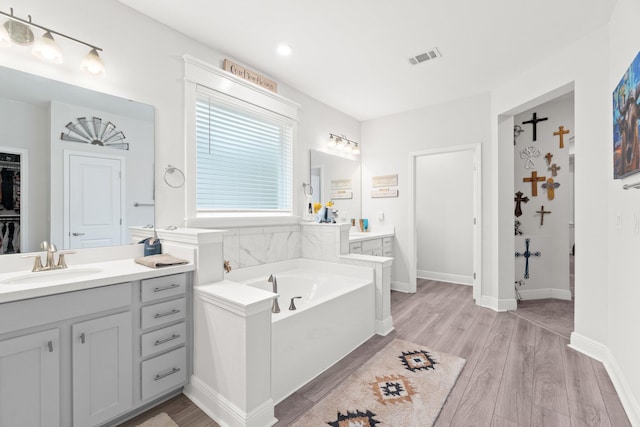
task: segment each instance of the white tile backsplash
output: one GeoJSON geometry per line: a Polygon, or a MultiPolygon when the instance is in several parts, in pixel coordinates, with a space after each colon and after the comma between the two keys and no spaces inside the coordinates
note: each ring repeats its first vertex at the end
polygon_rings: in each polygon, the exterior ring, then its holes
{"type": "Polygon", "coordinates": [[[239,267],[242,268],[266,263],[266,257],[265,234],[253,234],[243,235],[242,232],[239,238],[240,247],[239,252],[239,267]]]}

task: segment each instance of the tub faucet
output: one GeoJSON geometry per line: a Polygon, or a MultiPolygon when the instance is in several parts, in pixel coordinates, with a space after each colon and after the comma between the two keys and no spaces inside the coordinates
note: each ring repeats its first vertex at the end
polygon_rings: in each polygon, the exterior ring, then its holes
{"type": "MultiPolygon", "coordinates": [[[[278,293],[277,286],[277,280],[276,278],[272,273],[267,281],[272,284],[273,293],[278,293]]],[[[272,306],[272,313],[280,313],[280,310],[278,302],[278,296],[277,296],[273,299],[272,306]]]]}

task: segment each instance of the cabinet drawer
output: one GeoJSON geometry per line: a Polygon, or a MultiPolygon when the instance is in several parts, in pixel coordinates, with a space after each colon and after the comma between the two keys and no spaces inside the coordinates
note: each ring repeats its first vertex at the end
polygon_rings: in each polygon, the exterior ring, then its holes
{"type": "Polygon", "coordinates": [[[184,297],[179,299],[165,302],[148,306],[142,308],[141,313],[141,325],[142,329],[145,329],[170,323],[175,321],[185,319],[186,303],[184,297]]]}
{"type": "Polygon", "coordinates": [[[165,354],[143,362],[141,363],[142,381],[141,387],[142,395],[142,400],[146,400],[185,383],[187,378],[187,369],[186,348],[182,347],[165,354]]]}
{"type": "Polygon", "coordinates": [[[393,238],[391,237],[384,237],[383,240],[383,247],[391,247],[393,242],[393,238]]]}
{"type": "Polygon", "coordinates": [[[165,276],[141,281],[141,298],[142,302],[147,302],[171,296],[184,295],[186,287],[186,274],[177,274],[175,275],[165,276]]]}
{"type": "Polygon", "coordinates": [[[373,239],[371,240],[366,240],[362,242],[362,249],[363,253],[378,249],[380,249],[381,251],[382,245],[382,240],[380,239],[373,239]]]}
{"type": "Polygon", "coordinates": [[[149,333],[143,334],[141,338],[141,357],[145,358],[146,357],[163,351],[169,348],[185,343],[186,339],[186,326],[184,322],[179,324],[171,326],[149,333]]]}
{"type": "Polygon", "coordinates": [[[349,252],[352,253],[362,253],[362,246],[361,242],[357,242],[353,243],[350,243],[349,248],[349,252]]]}
{"type": "Polygon", "coordinates": [[[388,257],[393,257],[393,252],[391,248],[389,248],[385,247],[383,250],[383,256],[388,257]]]}
{"type": "Polygon", "coordinates": [[[0,335],[4,333],[27,328],[56,322],[99,312],[131,305],[133,293],[131,289],[131,283],[125,283],[71,292],[0,304],[0,335]]]}

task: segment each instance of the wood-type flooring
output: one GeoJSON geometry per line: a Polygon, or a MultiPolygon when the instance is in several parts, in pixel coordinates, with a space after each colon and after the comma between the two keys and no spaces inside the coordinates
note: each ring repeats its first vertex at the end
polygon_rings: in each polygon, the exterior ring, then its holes
{"type": "MultiPolygon", "coordinates": [[[[567,347],[569,340],[510,313],[499,313],[476,306],[472,301],[472,287],[424,280],[419,280],[417,294],[392,293],[392,314],[396,330],[386,337],[374,336],[321,375],[276,406],[277,427],[287,426],[314,405],[358,367],[395,338],[411,341],[429,348],[450,353],[465,358],[467,362],[434,426],[494,427],[589,426],[624,427],[631,426],[603,364],[567,347]]],[[[131,427],[163,411],[168,413],[181,427],[218,426],[185,397],[181,395],[124,424],[131,427]]]]}

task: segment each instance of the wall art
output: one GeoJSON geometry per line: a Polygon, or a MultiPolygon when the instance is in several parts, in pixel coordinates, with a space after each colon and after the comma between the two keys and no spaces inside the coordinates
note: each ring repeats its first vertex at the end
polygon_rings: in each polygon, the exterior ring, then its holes
{"type": "Polygon", "coordinates": [[[622,77],[619,83],[613,92],[613,147],[614,179],[619,179],[640,172],[640,145],[638,127],[640,116],[640,106],[637,102],[640,89],[640,54],[639,52],[622,77]]]}

